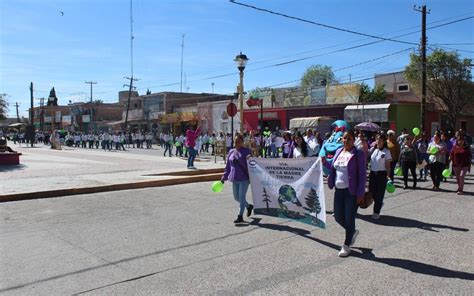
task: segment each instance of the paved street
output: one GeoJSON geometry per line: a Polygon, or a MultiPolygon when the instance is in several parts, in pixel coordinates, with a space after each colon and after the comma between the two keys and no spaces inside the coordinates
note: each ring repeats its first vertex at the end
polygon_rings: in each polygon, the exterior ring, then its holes
{"type": "MultiPolygon", "coordinates": [[[[328,214],[328,228],[324,230],[292,221],[263,216],[254,216],[246,226],[235,227],[233,223],[238,205],[233,201],[229,183],[221,194],[210,192],[210,183],[199,183],[174,186],[4,203],[0,204],[1,265],[0,278],[0,295],[64,295],[68,294],[101,295],[234,295],[244,294],[265,295],[323,295],[328,294],[383,295],[387,294],[446,295],[471,295],[474,288],[473,240],[474,210],[474,177],[470,175],[465,188],[471,194],[457,197],[453,192],[455,185],[451,180],[441,186],[451,192],[434,192],[430,190],[398,190],[387,196],[381,219],[376,222],[370,219],[371,209],[361,210],[357,225],[360,233],[352,256],[344,259],[336,256],[343,239],[343,231],[328,214]]],[[[332,192],[326,189],[326,201],[328,209],[332,209],[332,192]]],[[[429,187],[430,182],[422,182],[421,186],[429,187]]]]}
{"type": "MultiPolygon", "coordinates": [[[[186,170],[186,160],[175,157],[163,157],[163,149],[156,145],[151,150],[131,148],[126,151],[111,151],[66,147],[61,150],[53,150],[41,144],[36,144],[34,149],[23,144],[19,146],[9,142],[11,148],[23,154],[20,159],[21,166],[0,166],[0,173],[2,180],[0,184],[0,194],[14,194],[31,192],[96,186],[172,178],[168,176],[155,176],[160,173],[181,171],[186,170]]],[[[215,159],[208,154],[204,154],[202,159],[194,164],[199,169],[224,168],[223,157],[215,159]]]]}

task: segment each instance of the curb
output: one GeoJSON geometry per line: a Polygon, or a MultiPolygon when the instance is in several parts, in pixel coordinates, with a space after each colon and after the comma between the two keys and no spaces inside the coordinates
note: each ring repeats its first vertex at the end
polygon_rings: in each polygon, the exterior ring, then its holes
{"type": "MultiPolygon", "coordinates": [[[[4,195],[0,195],[0,203],[35,199],[39,199],[61,197],[66,196],[88,194],[113,191],[136,189],[177,185],[190,183],[216,181],[221,179],[223,172],[221,168],[219,173],[208,173],[193,176],[185,175],[185,177],[172,179],[147,181],[142,182],[126,183],[108,185],[92,187],[75,188],[46,191],[23,193],[4,195]]],[[[169,173],[165,175],[170,175],[173,173],[169,173]]]]}

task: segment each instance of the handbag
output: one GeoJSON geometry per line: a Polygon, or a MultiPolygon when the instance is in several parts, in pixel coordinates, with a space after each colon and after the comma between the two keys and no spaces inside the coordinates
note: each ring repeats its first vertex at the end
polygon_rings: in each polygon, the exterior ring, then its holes
{"type": "Polygon", "coordinates": [[[363,200],[360,202],[358,202],[358,206],[363,209],[365,209],[369,207],[374,201],[372,195],[370,191],[366,191],[368,192],[365,192],[363,200]]]}

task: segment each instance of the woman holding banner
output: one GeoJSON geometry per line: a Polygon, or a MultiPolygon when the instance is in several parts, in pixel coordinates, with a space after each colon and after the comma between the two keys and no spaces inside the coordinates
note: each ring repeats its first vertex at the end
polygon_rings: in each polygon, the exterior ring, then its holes
{"type": "Polygon", "coordinates": [[[230,150],[228,156],[224,174],[221,179],[222,184],[227,180],[231,181],[233,185],[233,194],[234,198],[240,205],[238,216],[234,223],[239,223],[244,222],[243,217],[244,210],[247,209],[247,218],[252,214],[253,205],[247,203],[246,198],[246,194],[250,183],[247,162],[247,157],[251,156],[251,150],[243,145],[244,140],[242,134],[235,134],[234,145],[235,148],[230,150]]]}
{"type": "Polygon", "coordinates": [[[355,135],[353,131],[349,130],[344,133],[342,138],[343,142],[343,147],[338,149],[335,154],[332,164],[323,159],[323,163],[330,171],[328,178],[328,185],[330,189],[335,187],[334,204],[334,215],[336,220],[345,230],[345,240],[339,253],[339,257],[348,257],[351,251],[349,247],[354,244],[359,231],[355,229],[355,221],[358,205],[364,199],[366,178],[366,163],[365,154],[354,146],[355,140],[355,135]]]}
{"type": "Polygon", "coordinates": [[[289,158],[303,158],[308,156],[308,145],[300,132],[297,132],[295,135],[294,146],[292,153],[292,157],[289,158]]]}

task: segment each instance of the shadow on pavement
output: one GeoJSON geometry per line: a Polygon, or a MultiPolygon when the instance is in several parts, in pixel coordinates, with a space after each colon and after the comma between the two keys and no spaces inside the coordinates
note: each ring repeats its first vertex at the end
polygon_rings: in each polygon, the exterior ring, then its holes
{"type": "Polygon", "coordinates": [[[356,217],[367,222],[379,225],[386,226],[396,227],[415,228],[436,232],[439,232],[432,228],[448,229],[458,231],[468,232],[469,229],[451,226],[439,224],[435,224],[427,223],[420,221],[412,219],[385,215],[380,216],[378,220],[372,219],[370,215],[365,215],[357,214],[356,217]]]}
{"type": "Polygon", "coordinates": [[[27,166],[22,164],[18,164],[20,165],[0,165],[0,172],[7,172],[12,171],[23,170],[27,168],[27,166]]]}
{"type": "MultiPolygon", "coordinates": [[[[372,261],[407,270],[416,273],[447,278],[456,278],[466,280],[474,280],[474,274],[472,273],[456,271],[432,265],[406,259],[390,258],[381,258],[377,257],[373,254],[372,249],[355,247],[351,253],[351,257],[372,261]],[[359,250],[363,253],[355,252],[354,250],[359,250]]],[[[340,246],[314,237],[308,236],[311,232],[307,230],[292,227],[285,225],[266,224],[260,223],[261,219],[259,218],[251,218],[254,220],[249,224],[267,229],[290,232],[314,241],[338,251],[340,250],[340,246]]],[[[418,223],[427,224],[414,220],[410,220],[418,223]]]]}
{"type": "Polygon", "coordinates": [[[446,278],[455,278],[465,280],[474,280],[474,274],[472,273],[457,271],[444,268],[432,265],[414,261],[406,259],[390,258],[381,258],[377,257],[373,254],[372,249],[362,248],[354,248],[362,251],[362,253],[356,252],[352,252],[351,256],[358,258],[372,261],[403,269],[408,270],[415,273],[446,278]]]}

